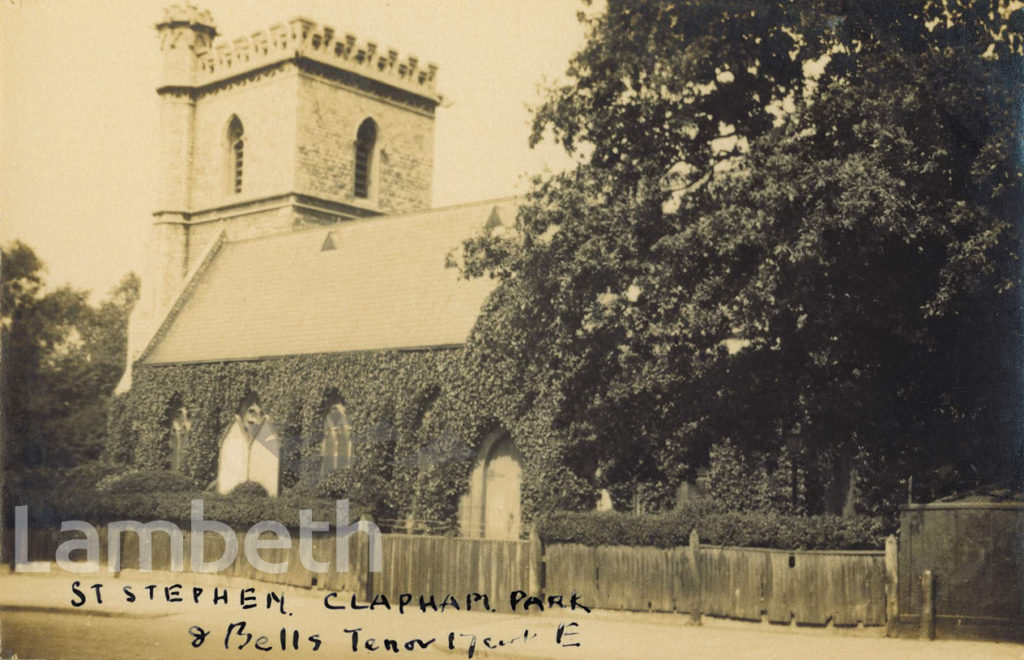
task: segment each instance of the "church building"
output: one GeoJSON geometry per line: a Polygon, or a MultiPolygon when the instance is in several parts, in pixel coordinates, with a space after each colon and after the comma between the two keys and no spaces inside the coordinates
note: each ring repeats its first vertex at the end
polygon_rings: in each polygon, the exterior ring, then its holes
{"type": "Polygon", "coordinates": [[[301,18],[235,40],[219,36],[209,13],[191,6],[174,6],[157,26],[163,65],[158,86],[161,140],[159,177],[141,298],[130,325],[128,369],[118,389],[122,412],[112,417],[113,454],[138,466],[182,471],[200,485],[226,494],[242,482],[259,482],[271,496],[293,492],[345,493],[369,503],[381,520],[494,538],[517,538],[521,532],[523,455],[497,414],[461,413],[457,430],[435,421],[460,410],[452,378],[466,342],[495,283],[488,279],[465,280],[453,266],[465,239],[515,223],[514,198],[435,209],[431,205],[435,114],[438,108],[437,66],[301,18]]]}

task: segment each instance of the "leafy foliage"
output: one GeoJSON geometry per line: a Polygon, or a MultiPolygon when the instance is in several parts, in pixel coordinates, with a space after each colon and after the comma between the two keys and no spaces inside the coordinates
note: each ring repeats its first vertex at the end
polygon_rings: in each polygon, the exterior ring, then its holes
{"type": "Polygon", "coordinates": [[[620,490],[631,484],[677,484],[707,462],[713,447],[728,443],[744,456],[787,462],[788,502],[771,493],[734,494],[736,506],[793,512],[818,510],[856,466],[862,511],[883,511],[905,496],[906,478],[913,474],[917,499],[1001,477],[1019,458],[1020,398],[1015,366],[1020,343],[1019,270],[1022,157],[1018,109],[1024,99],[1021,9],[1004,2],[825,3],[817,0],[656,2],[608,2],[607,11],[588,17],[589,40],[569,65],[567,84],[553,89],[535,117],[533,140],[551,134],[584,161],[575,170],[536,181],[512,236],[489,232],[466,242],[465,275],[498,277],[500,285],[469,349],[505,370],[520,402],[546,400],[566,461],[575,478],[620,490]]]}
{"type": "Polygon", "coordinates": [[[229,497],[239,499],[269,497],[266,488],[261,484],[255,482],[247,481],[239,484],[232,489],[228,495],[229,497]]]}
{"type": "Polygon", "coordinates": [[[88,293],[65,286],[50,290],[45,287],[42,263],[29,247],[17,241],[2,249],[3,276],[0,291],[0,322],[6,331],[4,355],[9,438],[9,465],[21,469],[44,466],[55,468],[70,467],[98,457],[103,447],[107,400],[124,368],[127,318],[138,296],[139,280],[134,274],[127,275],[100,305],[89,304],[88,293]]]}
{"type": "Polygon", "coordinates": [[[806,478],[793,463],[790,453],[785,447],[777,454],[743,454],[729,441],[711,447],[709,459],[708,480],[708,494],[730,511],[759,511],[795,514],[805,511],[806,478]]]}
{"type": "Polygon", "coordinates": [[[191,492],[195,490],[194,484],[186,477],[178,473],[160,470],[139,470],[121,474],[111,479],[100,483],[98,489],[114,494],[129,494],[175,492],[191,492]]]}
{"type": "MultiPolygon", "coordinates": [[[[34,489],[23,490],[22,503],[29,507],[29,525],[59,529],[62,521],[76,519],[85,520],[93,524],[102,524],[122,520],[134,520],[142,522],[166,520],[187,528],[191,518],[191,502],[199,498],[204,502],[203,518],[209,520],[217,520],[242,531],[261,521],[274,520],[292,529],[300,526],[300,509],[313,509],[314,520],[327,521],[334,525],[336,516],[336,501],[305,497],[298,498],[289,496],[274,498],[254,495],[238,496],[195,491],[170,490],[166,491],[152,490],[130,493],[91,489],[75,492],[34,489]]],[[[358,520],[366,513],[357,503],[350,503],[349,521],[358,520]]]]}
{"type": "Polygon", "coordinates": [[[691,530],[696,529],[702,544],[744,547],[761,547],[788,550],[875,550],[883,547],[887,530],[880,518],[864,516],[844,517],[833,515],[799,516],[764,512],[726,512],[723,505],[706,501],[697,501],[658,515],[635,516],[619,512],[555,512],[543,515],[537,522],[538,533],[547,543],[578,543],[591,546],[614,545],[672,547],[688,545],[691,530]]]}

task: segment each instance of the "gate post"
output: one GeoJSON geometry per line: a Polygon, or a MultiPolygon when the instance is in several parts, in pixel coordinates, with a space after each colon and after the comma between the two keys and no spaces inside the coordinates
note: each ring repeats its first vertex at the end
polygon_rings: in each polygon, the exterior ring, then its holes
{"type": "Polygon", "coordinates": [[[701,620],[702,598],[701,600],[702,582],[699,551],[700,549],[700,537],[695,527],[691,532],[689,539],[688,552],[694,571],[696,592],[694,602],[690,612],[690,623],[693,625],[701,625],[701,620]]]}
{"type": "Polygon", "coordinates": [[[898,601],[898,543],[896,535],[892,534],[887,537],[885,544],[885,564],[886,582],[885,586],[886,596],[886,636],[891,637],[897,637],[897,632],[899,612],[898,601]]]}
{"type": "Polygon", "coordinates": [[[934,585],[932,570],[925,570],[921,578],[922,600],[920,624],[920,639],[933,640],[935,636],[934,585]]]}
{"type": "Polygon", "coordinates": [[[537,531],[536,523],[532,523],[530,528],[528,546],[529,584],[528,590],[531,595],[541,596],[545,587],[544,581],[543,560],[543,543],[537,531]]]}

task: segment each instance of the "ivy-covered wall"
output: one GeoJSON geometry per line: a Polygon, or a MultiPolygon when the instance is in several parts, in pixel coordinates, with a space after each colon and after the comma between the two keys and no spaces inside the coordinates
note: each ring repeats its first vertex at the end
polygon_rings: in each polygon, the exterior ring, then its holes
{"type": "Polygon", "coordinates": [[[281,481],[283,493],[346,497],[373,513],[385,525],[401,525],[409,518],[428,531],[448,531],[456,529],[459,496],[466,491],[477,447],[489,432],[504,426],[523,455],[523,519],[528,522],[541,509],[589,507],[594,498],[593,487],[564,467],[560,438],[544,400],[525,401],[497,366],[460,348],[428,351],[396,351],[300,356],[226,363],[136,366],[132,389],[114,402],[109,422],[108,459],[150,469],[166,468],[170,463],[170,420],[180,406],[188,409],[192,427],[182,469],[199,487],[206,487],[216,477],[218,440],[235,415],[254,399],[271,417],[282,436],[281,481]],[[338,399],[344,404],[353,431],[353,466],[319,479],[319,452],[325,412],[338,399]]]}

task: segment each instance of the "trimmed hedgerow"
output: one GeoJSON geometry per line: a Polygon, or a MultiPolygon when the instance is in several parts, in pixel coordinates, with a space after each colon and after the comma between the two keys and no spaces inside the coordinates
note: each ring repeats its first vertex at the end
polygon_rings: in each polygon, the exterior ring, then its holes
{"type": "Polygon", "coordinates": [[[710,500],[699,500],[685,505],[671,512],[660,514],[639,516],[615,511],[589,512],[556,511],[540,516],[537,521],[538,532],[544,541],[554,543],[581,543],[587,545],[634,545],[668,547],[686,544],[691,530],[703,519],[723,511],[720,505],[710,500]]]}
{"type": "Polygon", "coordinates": [[[881,518],[863,516],[845,517],[830,515],[799,516],[757,512],[726,512],[721,505],[709,501],[698,501],[660,515],[636,516],[618,512],[552,512],[537,519],[538,534],[548,543],[578,543],[591,546],[614,545],[669,547],[688,545],[691,529],[697,529],[702,544],[801,550],[862,550],[883,548],[886,534],[892,531],[885,529],[881,518]]]}
{"type": "MultiPolygon", "coordinates": [[[[193,491],[189,492],[173,491],[164,492],[116,493],[92,490],[80,492],[73,496],[57,494],[48,495],[40,493],[29,500],[30,525],[44,527],[56,527],[63,521],[77,519],[100,525],[115,520],[134,520],[145,523],[157,520],[168,520],[187,529],[191,514],[191,500],[203,500],[203,519],[223,522],[237,529],[246,529],[256,523],[266,520],[278,521],[288,527],[299,527],[299,509],[313,509],[313,520],[326,521],[334,525],[336,518],[336,503],[332,500],[309,498],[224,495],[193,491]]],[[[349,522],[354,521],[367,514],[363,506],[349,502],[349,522]]]]}
{"type": "Polygon", "coordinates": [[[65,490],[78,491],[90,490],[96,488],[98,484],[106,480],[112,479],[124,473],[124,465],[94,461],[90,461],[65,470],[56,470],[44,476],[32,473],[27,474],[27,483],[50,483],[58,478],[65,490]]]}
{"type": "Polygon", "coordinates": [[[115,494],[128,494],[162,492],[191,492],[195,490],[195,486],[189,478],[179,473],[162,470],[138,470],[115,476],[101,481],[99,490],[115,494]]]}

